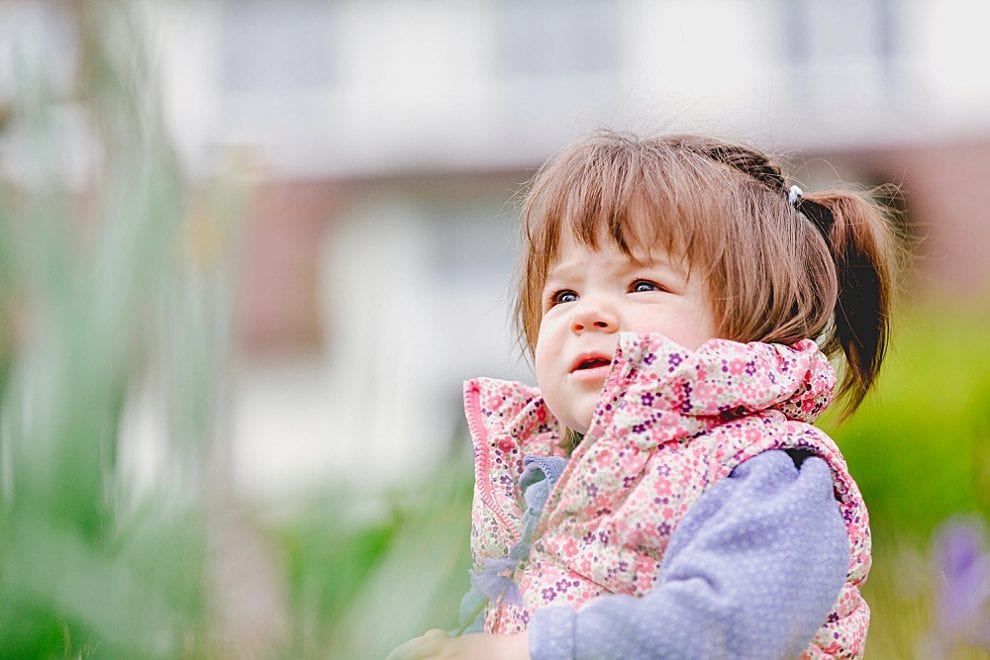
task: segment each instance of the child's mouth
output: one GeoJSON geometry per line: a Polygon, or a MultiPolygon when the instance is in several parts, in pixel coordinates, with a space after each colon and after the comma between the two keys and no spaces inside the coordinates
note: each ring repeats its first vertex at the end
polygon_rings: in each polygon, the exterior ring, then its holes
{"type": "Polygon", "coordinates": [[[580,363],[575,370],[581,370],[592,369],[604,366],[609,366],[612,361],[602,358],[593,358],[595,359],[586,360],[580,363]]]}
{"type": "Polygon", "coordinates": [[[602,354],[586,354],[578,357],[571,367],[571,373],[585,373],[595,371],[603,370],[607,371],[610,367],[612,361],[610,357],[602,354]]]}

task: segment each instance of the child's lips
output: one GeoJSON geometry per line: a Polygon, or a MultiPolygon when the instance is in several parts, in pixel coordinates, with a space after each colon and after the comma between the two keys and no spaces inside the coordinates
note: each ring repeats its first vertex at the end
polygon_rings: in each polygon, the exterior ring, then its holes
{"type": "Polygon", "coordinates": [[[596,379],[605,376],[611,367],[611,357],[600,353],[586,353],[579,356],[572,364],[569,372],[571,376],[583,379],[596,379]]]}
{"type": "Polygon", "coordinates": [[[573,370],[568,376],[572,379],[581,382],[594,382],[598,383],[605,380],[611,368],[611,364],[607,363],[602,365],[573,370]]]}

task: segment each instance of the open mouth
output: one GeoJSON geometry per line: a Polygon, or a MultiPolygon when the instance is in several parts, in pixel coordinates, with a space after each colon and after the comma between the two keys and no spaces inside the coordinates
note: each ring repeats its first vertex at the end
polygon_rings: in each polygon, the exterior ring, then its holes
{"type": "Polygon", "coordinates": [[[611,359],[601,356],[582,357],[572,368],[572,372],[594,369],[602,367],[609,367],[611,364],[611,359]]]}

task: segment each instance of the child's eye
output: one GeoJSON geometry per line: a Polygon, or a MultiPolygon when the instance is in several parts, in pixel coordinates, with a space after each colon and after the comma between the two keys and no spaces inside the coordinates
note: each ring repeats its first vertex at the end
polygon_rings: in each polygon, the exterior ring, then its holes
{"type": "Polygon", "coordinates": [[[578,298],[577,293],[572,290],[561,290],[554,293],[550,296],[549,301],[551,306],[564,303],[575,302],[578,298]]]}
{"type": "Polygon", "coordinates": [[[661,286],[654,282],[647,280],[637,280],[632,283],[629,291],[638,293],[640,292],[659,291],[663,290],[661,286]]]}

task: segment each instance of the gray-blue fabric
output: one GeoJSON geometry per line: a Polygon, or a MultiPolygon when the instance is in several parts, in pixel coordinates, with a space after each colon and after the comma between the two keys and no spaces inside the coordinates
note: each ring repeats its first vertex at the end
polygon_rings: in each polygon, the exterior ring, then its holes
{"type": "MultiPolygon", "coordinates": [[[[850,553],[847,533],[834,497],[830,470],[824,461],[813,456],[798,463],[786,451],[772,450],[749,459],[705,493],[689,511],[673,535],[664,556],[657,585],[647,596],[609,595],[598,598],[578,612],[566,606],[544,608],[533,613],[528,630],[530,656],[535,660],[602,658],[751,658],[758,659],[796,657],[807,645],[835,603],[846,576],[850,553]]],[[[541,480],[548,493],[563,467],[562,462],[541,480]]],[[[526,466],[542,469],[544,465],[535,460],[526,466]]]]}
{"type": "Polygon", "coordinates": [[[558,480],[567,464],[567,459],[560,457],[538,456],[525,456],[524,461],[524,471],[519,479],[520,487],[529,510],[537,515],[541,512],[551,490],[558,480]]]}

